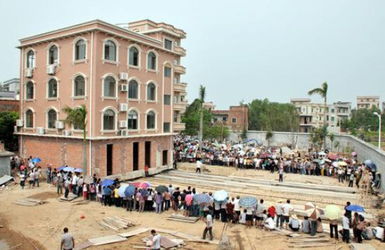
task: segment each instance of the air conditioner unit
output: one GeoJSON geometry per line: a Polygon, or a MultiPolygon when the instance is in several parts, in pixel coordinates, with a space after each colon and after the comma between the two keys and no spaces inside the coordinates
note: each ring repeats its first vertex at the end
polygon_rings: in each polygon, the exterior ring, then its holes
{"type": "Polygon", "coordinates": [[[68,130],[64,130],[63,133],[64,136],[71,136],[72,135],[72,131],[68,130]]]}
{"type": "Polygon", "coordinates": [[[122,112],[127,112],[128,110],[128,104],[126,103],[120,103],[119,106],[119,111],[122,112]]]}
{"type": "Polygon", "coordinates": [[[119,75],[119,79],[122,81],[127,81],[128,79],[128,73],[124,72],[120,72],[119,75]]]}
{"type": "Polygon", "coordinates": [[[120,136],[128,136],[128,130],[127,129],[124,129],[120,130],[120,136]]]}
{"type": "Polygon", "coordinates": [[[23,125],[23,120],[19,119],[17,119],[16,122],[16,126],[18,127],[22,127],[23,125]]]}
{"type": "Polygon", "coordinates": [[[25,71],[25,76],[28,78],[32,78],[33,76],[33,68],[27,68],[25,71]]]}
{"type": "Polygon", "coordinates": [[[55,124],[56,128],[59,129],[64,129],[64,122],[62,121],[56,121],[55,124]]]}
{"type": "Polygon", "coordinates": [[[122,128],[127,128],[128,123],[127,122],[126,120],[123,120],[119,121],[119,127],[122,128]]]}
{"type": "Polygon", "coordinates": [[[41,135],[45,134],[45,129],[42,127],[37,127],[36,130],[37,134],[41,135]]]}
{"type": "Polygon", "coordinates": [[[52,75],[54,75],[56,72],[56,65],[54,64],[50,64],[52,65],[48,65],[47,68],[47,74],[52,75]]]}
{"type": "Polygon", "coordinates": [[[120,91],[125,92],[129,91],[128,90],[128,84],[121,84],[120,87],[120,91]]]}

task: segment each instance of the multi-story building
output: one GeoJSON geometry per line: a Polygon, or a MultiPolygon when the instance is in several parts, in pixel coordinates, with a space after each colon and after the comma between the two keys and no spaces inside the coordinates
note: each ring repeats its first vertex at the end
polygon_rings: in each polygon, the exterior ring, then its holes
{"type": "Polygon", "coordinates": [[[220,123],[224,125],[229,127],[232,131],[237,132],[241,132],[244,130],[248,130],[248,106],[246,105],[243,105],[239,106],[230,106],[230,110],[218,110],[212,109],[211,111],[213,115],[213,123],[220,123]]]}
{"type": "Polygon", "coordinates": [[[18,78],[12,78],[0,84],[0,99],[13,100],[19,100],[19,93],[20,79],[18,78]]]}
{"type": "Polygon", "coordinates": [[[186,68],[179,61],[187,53],[181,46],[181,41],[187,35],[184,31],[168,24],[145,20],[129,23],[124,27],[113,25],[99,20],[95,20],[21,39],[19,48],[21,53],[20,76],[22,86],[20,90],[22,121],[17,122],[21,156],[38,156],[43,160],[42,166],[49,163],[56,167],[65,164],[76,167],[82,167],[82,156],[83,148],[82,138],[83,132],[78,124],[70,124],[64,122],[67,116],[63,110],[66,106],[73,108],[85,105],[87,112],[86,140],[87,174],[97,174],[101,176],[124,173],[143,169],[145,165],[150,167],[169,166],[172,160],[172,135],[183,126],[179,121],[175,122],[175,111],[182,112],[186,105],[184,98],[187,84],[179,82],[186,68]]]}
{"type": "Polygon", "coordinates": [[[357,96],[357,109],[370,109],[374,107],[378,109],[380,108],[380,97],[378,96],[357,96]]]}
{"type": "Polygon", "coordinates": [[[350,118],[351,112],[351,102],[336,102],[332,104],[328,105],[327,109],[325,109],[325,105],[321,103],[312,103],[310,98],[296,98],[295,99],[291,99],[291,103],[296,106],[300,119],[300,132],[311,132],[313,128],[318,128],[324,126],[324,120],[325,118],[328,125],[328,129],[333,132],[340,132],[340,122],[344,119],[350,118]]]}

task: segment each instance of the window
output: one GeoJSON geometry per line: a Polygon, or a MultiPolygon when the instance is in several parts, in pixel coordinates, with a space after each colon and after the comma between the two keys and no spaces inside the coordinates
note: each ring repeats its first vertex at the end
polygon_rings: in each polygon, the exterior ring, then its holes
{"type": "Polygon", "coordinates": [[[132,110],[131,110],[128,115],[128,129],[132,129],[134,130],[138,129],[138,115],[136,111],[132,110]]]}
{"type": "Polygon", "coordinates": [[[171,96],[169,95],[164,95],[164,105],[170,105],[171,103],[171,96]]]}
{"type": "Polygon", "coordinates": [[[164,133],[170,132],[170,123],[169,122],[165,122],[163,125],[163,132],[166,132],[164,133]]]}
{"type": "Polygon", "coordinates": [[[139,66],[139,52],[137,48],[135,47],[131,47],[129,50],[129,65],[135,66],[139,66]]]}
{"type": "Polygon", "coordinates": [[[178,111],[174,111],[173,117],[173,121],[176,123],[178,123],[179,113],[178,111]]]}
{"type": "Polygon", "coordinates": [[[138,99],[138,85],[137,81],[133,80],[132,79],[129,83],[128,98],[133,99],[138,99]]]}
{"type": "Polygon", "coordinates": [[[34,68],[35,66],[35,56],[33,51],[31,50],[29,51],[28,51],[27,55],[26,64],[27,68],[34,68]]]}
{"type": "Polygon", "coordinates": [[[236,118],[232,118],[232,123],[236,123],[237,121],[237,119],[236,118]]]}
{"type": "Polygon", "coordinates": [[[164,47],[169,50],[172,50],[172,43],[174,42],[170,41],[172,40],[166,39],[164,41],[164,47]]]}
{"type": "Polygon", "coordinates": [[[147,68],[151,70],[156,70],[156,56],[154,52],[150,52],[149,54],[148,52],[147,63],[147,68]]]}
{"type": "Polygon", "coordinates": [[[147,87],[147,100],[150,101],[155,101],[156,99],[156,88],[154,83],[149,83],[147,87]]]}
{"type": "Polygon", "coordinates": [[[28,128],[33,128],[33,114],[32,110],[27,110],[25,114],[25,126],[28,128]]]}
{"type": "Polygon", "coordinates": [[[34,99],[34,86],[33,82],[29,81],[28,83],[27,81],[26,88],[26,99],[34,99]]]}
{"type": "Polygon", "coordinates": [[[165,66],[164,69],[164,77],[171,77],[171,68],[167,66],[165,66]]]}
{"type": "Polygon", "coordinates": [[[104,79],[104,97],[116,97],[116,83],[115,79],[111,76],[109,76],[104,79]]]}
{"type": "Polygon", "coordinates": [[[57,112],[55,110],[51,109],[50,109],[47,114],[48,120],[48,128],[52,129],[56,128],[56,123],[55,125],[57,118],[57,112]]]}
{"type": "Polygon", "coordinates": [[[49,54],[48,63],[49,65],[58,63],[58,49],[56,45],[52,45],[49,49],[49,54]]]}
{"type": "Polygon", "coordinates": [[[104,112],[103,117],[103,130],[114,130],[115,128],[115,112],[112,110],[110,109],[108,109],[104,112]]]}
{"type": "Polygon", "coordinates": [[[116,61],[116,45],[113,41],[109,40],[107,40],[104,44],[104,59],[107,60],[112,61],[116,61]]]}
{"type": "Polygon", "coordinates": [[[152,111],[151,111],[147,113],[147,129],[155,129],[155,113],[152,111]]]}
{"type": "Polygon", "coordinates": [[[81,39],[77,41],[75,45],[75,60],[82,60],[86,58],[86,42],[82,39],[81,39]]]}
{"type": "Polygon", "coordinates": [[[50,79],[48,83],[48,98],[57,98],[57,81],[54,79],[50,79]]]}
{"type": "Polygon", "coordinates": [[[85,96],[85,81],[84,77],[79,75],[80,76],[76,76],[74,80],[74,96],[77,97],[85,96]]]}

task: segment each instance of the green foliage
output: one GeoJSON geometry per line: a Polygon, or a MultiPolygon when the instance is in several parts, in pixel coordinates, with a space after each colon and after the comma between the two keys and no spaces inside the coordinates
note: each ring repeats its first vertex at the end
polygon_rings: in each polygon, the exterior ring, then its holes
{"type": "Polygon", "coordinates": [[[308,95],[312,95],[316,94],[321,96],[324,100],[325,99],[327,98],[328,86],[327,82],[324,82],[321,86],[321,88],[315,88],[309,91],[308,94],[308,95]]]}
{"type": "Polygon", "coordinates": [[[62,110],[67,114],[66,120],[65,118],[65,123],[76,126],[78,128],[82,130],[83,130],[83,137],[85,141],[86,135],[87,115],[87,110],[85,105],[82,105],[82,106],[74,108],[66,107],[62,110]]]}
{"type": "Polygon", "coordinates": [[[243,140],[247,138],[247,130],[244,128],[242,131],[241,137],[243,140]]]}
{"type": "Polygon", "coordinates": [[[252,130],[275,131],[285,131],[289,132],[298,131],[299,123],[299,117],[296,109],[294,105],[290,104],[286,104],[271,102],[267,99],[262,100],[256,99],[249,104],[249,129],[252,130]]]}
{"type": "MultiPolygon", "coordinates": [[[[358,134],[358,130],[367,132],[370,131],[378,131],[378,117],[372,113],[376,112],[380,113],[379,109],[373,107],[372,109],[366,109],[352,110],[352,114],[350,119],[343,120],[341,123],[342,128],[347,130],[353,134],[358,134]]],[[[382,125],[385,121],[385,117],[383,114],[382,119],[382,125]]],[[[383,124],[382,126],[382,131],[384,131],[384,125],[383,124]]]]}
{"type": "Polygon", "coordinates": [[[272,131],[267,131],[266,136],[266,140],[268,140],[273,137],[273,135],[272,131]]]}
{"type": "Polygon", "coordinates": [[[5,112],[0,112],[0,139],[4,144],[6,150],[13,151],[17,151],[18,149],[18,142],[17,138],[18,137],[13,134],[14,130],[14,126],[16,125],[16,121],[19,117],[19,115],[17,112],[7,111],[5,112]]]}
{"type": "Polygon", "coordinates": [[[323,147],[321,146],[324,145],[325,140],[328,135],[327,128],[326,126],[323,126],[319,128],[314,128],[311,134],[310,135],[310,140],[313,145],[317,148],[319,149],[323,147]]]}
{"type": "Polygon", "coordinates": [[[224,124],[215,124],[211,126],[205,126],[204,128],[203,135],[204,139],[216,139],[222,141],[229,135],[229,129],[228,127],[223,125],[224,124]]]}
{"type": "MultiPolygon", "coordinates": [[[[200,99],[195,99],[191,104],[187,106],[186,110],[182,117],[182,122],[185,123],[185,127],[184,134],[191,135],[195,136],[198,135],[199,129],[200,117],[201,103],[200,99]]],[[[203,109],[203,127],[209,127],[211,123],[212,116],[211,112],[205,109],[203,109]]]]}

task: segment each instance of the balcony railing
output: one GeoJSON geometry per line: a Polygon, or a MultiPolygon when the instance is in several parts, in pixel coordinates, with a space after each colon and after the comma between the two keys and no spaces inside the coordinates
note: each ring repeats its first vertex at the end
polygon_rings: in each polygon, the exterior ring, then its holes
{"type": "Polygon", "coordinates": [[[186,50],[183,48],[179,46],[175,46],[174,49],[174,50],[177,54],[181,56],[185,56],[186,54],[186,50]]]}
{"type": "Polygon", "coordinates": [[[185,74],[185,72],[186,70],[184,66],[177,64],[176,65],[175,63],[174,68],[175,73],[181,74],[185,74]]]}
{"type": "Polygon", "coordinates": [[[174,83],[174,91],[181,92],[186,92],[186,90],[187,84],[185,83],[177,82],[179,83],[174,83]]]}
{"type": "Polygon", "coordinates": [[[174,122],[173,126],[173,130],[176,132],[179,132],[184,130],[185,128],[185,123],[180,123],[174,122]]]}

